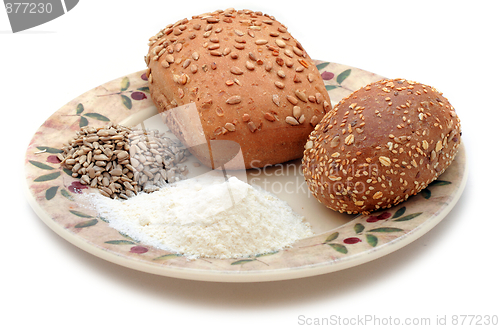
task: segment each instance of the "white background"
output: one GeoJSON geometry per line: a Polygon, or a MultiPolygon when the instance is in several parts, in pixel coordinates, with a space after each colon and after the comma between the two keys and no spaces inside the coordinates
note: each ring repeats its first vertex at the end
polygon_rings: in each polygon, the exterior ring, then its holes
{"type": "Polygon", "coordinates": [[[72,11],[57,19],[24,32],[12,34],[5,11],[0,9],[0,99],[2,118],[1,204],[4,210],[1,217],[1,308],[0,325],[5,328],[30,328],[42,326],[49,328],[184,328],[214,326],[221,328],[300,328],[299,316],[314,317],[373,315],[382,318],[415,318],[445,316],[450,326],[452,314],[498,315],[500,227],[498,208],[498,161],[492,155],[498,151],[499,89],[499,31],[496,1],[411,1],[258,1],[112,1],[82,0],[72,11]],[[109,263],[78,249],[51,231],[31,209],[22,190],[24,153],[35,131],[54,112],[72,99],[102,83],[143,69],[148,38],[169,23],[197,14],[229,7],[258,10],[273,15],[287,26],[312,57],[354,66],[391,78],[402,77],[435,86],[450,100],[462,120],[463,140],[467,150],[470,172],[466,189],[458,204],[436,228],[409,246],[378,260],[340,272],[296,280],[261,283],[206,283],[151,275],[109,263]]]}

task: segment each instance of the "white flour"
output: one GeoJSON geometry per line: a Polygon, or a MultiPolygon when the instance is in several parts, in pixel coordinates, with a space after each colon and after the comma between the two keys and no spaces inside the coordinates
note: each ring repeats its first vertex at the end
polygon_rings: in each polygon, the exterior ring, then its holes
{"type": "Polygon", "coordinates": [[[288,204],[275,196],[259,188],[255,188],[234,177],[228,179],[209,177],[198,177],[169,185],[151,194],[140,194],[128,200],[113,200],[98,194],[89,194],[91,202],[101,216],[107,219],[112,227],[136,240],[154,247],[185,255],[190,258],[205,257],[222,258],[236,258],[277,251],[289,246],[296,241],[313,235],[309,223],[305,222],[303,217],[293,211],[288,204]]]}

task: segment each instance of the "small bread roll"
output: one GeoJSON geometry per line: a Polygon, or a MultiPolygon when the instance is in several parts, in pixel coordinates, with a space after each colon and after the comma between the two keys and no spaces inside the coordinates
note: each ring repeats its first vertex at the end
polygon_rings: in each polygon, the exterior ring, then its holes
{"type": "Polygon", "coordinates": [[[239,11],[228,9],[196,16],[168,25],[150,40],[150,47],[145,59],[148,66],[149,86],[153,102],[161,113],[183,105],[196,104],[197,113],[176,116],[184,121],[201,122],[201,129],[183,122],[177,122],[182,128],[177,127],[170,118],[166,120],[172,131],[202,163],[208,166],[214,166],[213,152],[198,146],[200,138],[190,139],[201,132],[209,146],[213,140],[234,141],[240,145],[246,168],[256,168],[279,163],[302,157],[304,144],[313,128],[331,108],[330,99],[318,70],[299,42],[291,36],[286,27],[271,16],[249,10],[239,11]]]}
{"type": "Polygon", "coordinates": [[[344,213],[353,214],[362,213],[366,214],[372,211],[393,206],[418,193],[445,171],[455,157],[461,138],[461,129],[460,122],[453,107],[443,95],[434,88],[407,80],[399,79],[378,81],[356,91],[336,105],[333,110],[326,114],[311,134],[306,144],[302,163],[304,176],[311,191],[318,200],[329,208],[344,213]]]}

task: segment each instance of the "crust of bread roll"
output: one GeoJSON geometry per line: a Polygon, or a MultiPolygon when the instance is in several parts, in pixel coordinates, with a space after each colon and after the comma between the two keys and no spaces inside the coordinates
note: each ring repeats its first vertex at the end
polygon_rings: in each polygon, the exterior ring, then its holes
{"type": "Polygon", "coordinates": [[[432,87],[402,79],[378,81],[356,91],[336,105],[333,110],[326,114],[311,134],[306,144],[302,163],[304,176],[312,193],[321,203],[334,210],[351,214],[364,213],[393,206],[418,193],[445,171],[455,157],[461,138],[461,125],[453,107],[443,95],[432,87]]]}
{"type": "MultiPolygon", "coordinates": [[[[286,27],[271,16],[248,10],[228,9],[196,16],[168,25],[157,34],[151,38],[149,51],[145,58],[148,68],[147,72],[152,99],[160,113],[187,104],[195,104],[202,128],[193,127],[195,133],[203,131],[209,148],[212,140],[229,140],[238,143],[244,158],[245,168],[256,168],[284,162],[302,157],[304,146],[310,133],[323,116],[331,109],[330,99],[318,70],[300,43],[291,36],[286,27]]],[[[175,121],[171,120],[167,123],[177,136],[201,162],[208,166],[213,166],[213,152],[195,146],[184,123],[179,124],[184,127],[182,133],[175,121]]]]}

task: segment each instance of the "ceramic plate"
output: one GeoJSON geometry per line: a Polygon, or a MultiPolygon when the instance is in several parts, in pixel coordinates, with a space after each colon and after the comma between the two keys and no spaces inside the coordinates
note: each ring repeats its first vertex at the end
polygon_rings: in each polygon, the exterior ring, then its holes
{"type": "MultiPolygon", "coordinates": [[[[110,227],[105,218],[101,218],[86,205],[76,201],[78,194],[86,191],[82,185],[66,171],[60,168],[57,153],[61,152],[60,148],[83,126],[102,126],[111,122],[132,125],[140,124],[151,125],[148,121],[157,112],[151,101],[145,72],[141,71],[114,80],[97,87],[71,101],[52,115],[36,132],[27,150],[25,160],[26,190],[30,204],[43,221],[58,234],[78,247],[96,256],[120,265],[142,271],[160,275],[204,281],[247,282],[280,280],[311,276],[335,271],[362,264],[388,254],[410,243],[430,230],[441,221],[457,202],[465,186],[467,170],[465,149],[462,144],[454,161],[444,174],[419,194],[393,208],[368,215],[356,216],[343,215],[330,210],[317,202],[309,192],[299,169],[300,161],[291,162],[261,170],[250,170],[246,172],[248,182],[263,187],[289,203],[295,211],[303,215],[311,223],[316,235],[299,241],[290,248],[271,254],[239,259],[204,259],[189,260],[180,255],[155,248],[134,240],[110,227]]],[[[315,61],[334,104],[355,90],[382,77],[356,68],[329,62],[315,61]]],[[[187,165],[191,175],[199,174],[193,164],[196,160],[190,158],[187,165]]]]}

